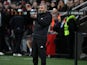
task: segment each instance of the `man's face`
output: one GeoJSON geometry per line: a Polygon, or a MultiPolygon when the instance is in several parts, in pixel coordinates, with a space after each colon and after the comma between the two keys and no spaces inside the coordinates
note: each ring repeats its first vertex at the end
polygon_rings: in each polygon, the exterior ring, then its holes
{"type": "Polygon", "coordinates": [[[40,5],[38,11],[40,12],[38,13],[42,13],[46,12],[46,10],[45,5],[40,5]]]}
{"type": "Polygon", "coordinates": [[[58,12],[56,8],[53,8],[52,12],[51,13],[53,17],[57,17],[58,16],[58,12]]]}
{"type": "Polygon", "coordinates": [[[42,0],[40,4],[44,5],[46,3],[44,2],[46,1],[42,0]]]}
{"type": "Polygon", "coordinates": [[[74,4],[72,0],[68,0],[67,3],[68,8],[69,7],[73,7],[74,4]]]}
{"type": "Polygon", "coordinates": [[[55,5],[55,3],[53,1],[51,4],[51,7],[54,7],[55,5]]]}
{"type": "Polygon", "coordinates": [[[59,3],[61,6],[64,6],[64,4],[62,0],[60,0],[59,3]]]}

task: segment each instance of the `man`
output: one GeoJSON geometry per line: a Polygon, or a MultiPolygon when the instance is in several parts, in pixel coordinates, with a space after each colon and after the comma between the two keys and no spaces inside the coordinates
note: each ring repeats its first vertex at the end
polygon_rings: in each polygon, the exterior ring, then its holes
{"type": "Polygon", "coordinates": [[[64,36],[63,32],[64,32],[63,26],[65,21],[60,15],[61,14],[59,14],[57,9],[53,9],[52,13],[52,17],[53,17],[55,23],[53,29],[55,31],[58,33],[55,40],[54,41],[54,42],[56,46],[56,53],[59,54],[64,54],[66,51],[65,52],[66,48],[66,44],[64,42],[64,36]]]}
{"type": "Polygon", "coordinates": [[[57,7],[58,11],[63,12],[67,11],[67,7],[63,0],[60,0],[58,3],[57,7]]]}
{"type": "Polygon", "coordinates": [[[47,38],[47,34],[49,26],[51,22],[52,17],[50,13],[48,12],[47,11],[47,6],[43,4],[44,5],[40,5],[38,11],[38,15],[33,15],[32,17],[36,18],[37,17],[35,24],[33,35],[33,38],[32,49],[33,61],[34,65],[38,65],[38,55],[41,59],[41,65],[46,65],[46,47],[45,46],[47,38]]]}
{"type": "MultiPolygon", "coordinates": [[[[8,50],[8,48],[5,42],[5,36],[6,32],[5,34],[6,28],[7,26],[6,25],[8,21],[8,16],[6,17],[5,18],[6,12],[4,12],[3,7],[1,2],[0,4],[0,52],[7,52],[8,50]]],[[[0,55],[3,55],[3,53],[0,53],[0,55]]]]}
{"type": "Polygon", "coordinates": [[[24,26],[25,20],[23,16],[22,17],[22,13],[21,9],[18,9],[18,15],[15,15],[15,16],[11,18],[10,23],[11,28],[11,32],[15,42],[14,42],[13,46],[14,44],[13,52],[13,56],[22,56],[21,53],[20,47],[23,34],[24,30],[24,26]]]}
{"type": "Polygon", "coordinates": [[[74,6],[74,1],[72,0],[68,0],[66,4],[67,5],[67,9],[68,11],[72,10],[72,9],[74,6]]]}
{"type": "Polygon", "coordinates": [[[2,3],[0,1],[0,55],[4,55],[5,54],[1,51],[3,51],[2,44],[3,46],[2,41],[3,41],[2,38],[3,40],[2,36],[3,38],[2,32],[3,34],[2,29],[2,3]]]}
{"type": "Polygon", "coordinates": [[[66,18],[66,22],[64,24],[64,35],[65,39],[64,37],[64,43],[65,43],[67,47],[66,48],[67,53],[69,54],[68,58],[74,58],[74,52],[75,38],[75,31],[77,30],[76,21],[77,21],[75,16],[74,15],[70,15],[66,18]]]}

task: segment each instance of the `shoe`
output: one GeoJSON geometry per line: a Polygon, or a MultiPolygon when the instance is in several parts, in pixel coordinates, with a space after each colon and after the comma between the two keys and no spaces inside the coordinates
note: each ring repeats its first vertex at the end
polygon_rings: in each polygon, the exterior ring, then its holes
{"type": "Polygon", "coordinates": [[[4,55],[4,53],[2,52],[0,52],[0,55],[4,55]]]}
{"type": "Polygon", "coordinates": [[[29,56],[32,56],[32,53],[30,53],[29,56]]]}
{"type": "Polygon", "coordinates": [[[22,54],[18,53],[17,56],[22,56],[22,54]]]}
{"type": "Polygon", "coordinates": [[[13,56],[17,56],[17,54],[15,53],[13,53],[13,56]]]}
{"type": "Polygon", "coordinates": [[[84,53],[83,52],[80,56],[80,59],[83,59],[87,57],[87,55],[84,53]]]}
{"type": "Polygon", "coordinates": [[[46,56],[49,58],[52,56],[50,55],[46,56]]]}

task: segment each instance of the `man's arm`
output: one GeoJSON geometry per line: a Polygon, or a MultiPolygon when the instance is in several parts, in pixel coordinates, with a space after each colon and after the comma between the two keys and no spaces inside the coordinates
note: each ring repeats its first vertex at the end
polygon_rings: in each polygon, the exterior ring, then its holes
{"type": "Polygon", "coordinates": [[[37,21],[38,23],[39,24],[44,27],[45,26],[49,26],[52,20],[52,16],[49,12],[47,16],[41,18],[41,16],[39,19],[39,16],[37,21]]]}

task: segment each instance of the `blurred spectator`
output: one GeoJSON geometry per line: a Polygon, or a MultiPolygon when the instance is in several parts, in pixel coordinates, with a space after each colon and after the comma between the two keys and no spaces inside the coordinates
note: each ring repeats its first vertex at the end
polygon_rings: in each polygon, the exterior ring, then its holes
{"type": "Polygon", "coordinates": [[[46,4],[45,0],[41,0],[40,5],[45,5],[46,4]]]}
{"type": "Polygon", "coordinates": [[[65,12],[67,10],[67,6],[65,4],[63,0],[60,0],[58,3],[57,7],[58,11],[65,12]]]}
{"type": "Polygon", "coordinates": [[[52,12],[52,16],[54,20],[57,20],[58,18],[58,10],[55,8],[53,8],[51,14],[52,12]]]}
{"type": "Polygon", "coordinates": [[[37,9],[38,7],[38,6],[37,2],[33,2],[32,7],[33,9],[37,9]]]}
{"type": "Polygon", "coordinates": [[[55,2],[51,2],[51,8],[50,6],[49,10],[53,10],[53,8],[56,8],[56,3],[55,2]]]}
{"type": "Polygon", "coordinates": [[[3,15],[3,19],[2,17],[3,21],[3,26],[5,38],[4,36],[5,40],[5,42],[7,45],[9,49],[9,51],[13,50],[11,49],[10,38],[10,29],[9,22],[11,17],[10,14],[10,3],[6,1],[4,2],[3,15]]]}
{"type": "Polygon", "coordinates": [[[0,55],[4,55],[3,50],[2,43],[3,45],[2,40],[2,32],[3,34],[2,29],[2,3],[0,1],[0,55]]]}
{"type": "Polygon", "coordinates": [[[74,6],[76,6],[80,4],[80,0],[74,0],[74,6]]]}
{"type": "MultiPolygon", "coordinates": [[[[4,52],[4,53],[8,51],[8,48],[5,41],[5,33],[6,35],[5,31],[6,33],[6,29],[8,21],[6,20],[9,19],[4,16],[7,15],[4,11],[3,9],[0,9],[1,10],[0,13],[0,52],[4,52]]],[[[0,8],[2,8],[2,3],[0,3],[0,8]]],[[[0,54],[3,55],[3,53],[0,54]]],[[[7,6],[6,8],[8,8],[7,6]]]]}
{"type": "Polygon", "coordinates": [[[74,6],[74,4],[73,0],[68,0],[66,4],[67,4],[67,10],[71,10],[74,6]]]}
{"type": "Polygon", "coordinates": [[[21,53],[21,49],[20,48],[22,37],[23,37],[24,27],[25,20],[23,16],[20,16],[22,11],[20,8],[18,11],[18,17],[17,15],[12,18],[11,18],[10,22],[11,28],[11,33],[14,34],[14,36],[13,34],[14,40],[15,40],[13,46],[14,44],[13,52],[13,56],[22,56],[21,53]]]}
{"type": "Polygon", "coordinates": [[[31,48],[32,43],[31,45],[32,39],[32,35],[31,35],[33,31],[32,29],[33,25],[33,19],[31,17],[32,11],[30,11],[34,9],[31,9],[31,5],[29,10],[26,6],[27,10],[26,8],[27,12],[28,15],[24,15],[25,21],[25,30],[22,41],[22,54],[24,55],[31,55],[32,51],[32,46],[31,48]],[[27,53],[27,46],[28,48],[30,53],[28,54],[27,53]]]}
{"type": "Polygon", "coordinates": [[[66,22],[64,24],[64,42],[66,45],[66,50],[67,54],[69,54],[68,58],[69,57],[70,58],[74,58],[74,52],[75,38],[75,32],[77,29],[76,21],[77,21],[75,16],[74,15],[70,15],[66,18],[66,22]]]}
{"type": "Polygon", "coordinates": [[[51,6],[50,2],[46,2],[47,8],[49,11],[50,9],[50,4],[51,6]]]}
{"type": "Polygon", "coordinates": [[[53,11],[52,12],[53,14],[52,15],[54,19],[54,21],[55,23],[53,28],[54,31],[56,31],[58,33],[55,40],[54,41],[56,45],[56,53],[61,54],[61,53],[65,53],[65,47],[66,47],[64,42],[64,34],[63,34],[64,30],[63,30],[63,25],[62,24],[64,24],[63,20],[61,18],[60,14],[59,15],[57,9],[53,9],[53,11]],[[57,15],[55,16],[55,15],[57,15]],[[56,14],[57,13],[57,14],[56,14]]]}

